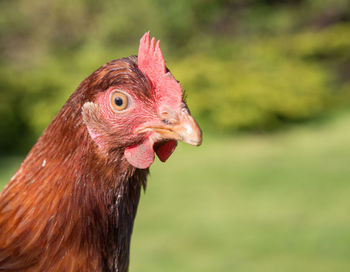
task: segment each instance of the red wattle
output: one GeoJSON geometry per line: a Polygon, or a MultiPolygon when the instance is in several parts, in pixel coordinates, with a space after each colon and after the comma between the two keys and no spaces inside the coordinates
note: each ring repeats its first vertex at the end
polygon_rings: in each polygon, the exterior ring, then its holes
{"type": "Polygon", "coordinates": [[[128,162],[132,165],[137,168],[144,169],[150,167],[154,160],[155,155],[154,157],[153,142],[149,139],[151,138],[147,138],[140,144],[128,147],[125,149],[124,154],[128,162]]]}
{"type": "Polygon", "coordinates": [[[169,140],[167,141],[159,146],[160,147],[157,147],[155,151],[159,159],[163,162],[165,162],[170,156],[174,151],[177,145],[177,141],[175,140],[169,140]]]}
{"type": "MultiPolygon", "coordinates": [[[[124,154],[128,162],[132,165],[137,168],[144,169],[150,167],[153,162],[155,157],[153,145],[154,145],[153,141],[148,137],[140,144],[128,147],[125,149],[124,154]]],[[[155,151],[159,159],[164,162],[168,159],[175,149],[177,145],[177,140],[168,140],[157,147],[155,151]]]]}

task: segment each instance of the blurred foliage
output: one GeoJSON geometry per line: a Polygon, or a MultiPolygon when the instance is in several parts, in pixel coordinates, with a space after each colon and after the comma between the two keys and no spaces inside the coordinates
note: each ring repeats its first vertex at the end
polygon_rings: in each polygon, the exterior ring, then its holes
{"type": "Polygon", "coordinates": [[[348,105],[350,89],[350,6],[348,0],[299,0],[295,1],[257,0],[197,0],[189,1],[131,0],[127,1],[57,0],[48,1],[0,0],[0,35],[0,151],[5,152],[22,152],[28,149],[58,111],[68,97],[85,77],[107,61],[137,53],[138,41],[145,31],[151,30],[151,34],[162,40],[162,48],[170,69],[188,92],[188,103],[192,111],[206,130],[229,132],[240,130],[271,130],[285,123],[308,120],[335,108],[348,105]]]}

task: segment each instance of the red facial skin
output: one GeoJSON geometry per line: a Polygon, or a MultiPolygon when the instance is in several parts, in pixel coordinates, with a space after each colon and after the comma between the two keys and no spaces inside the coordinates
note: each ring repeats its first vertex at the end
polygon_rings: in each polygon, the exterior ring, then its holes
{"type": "MultiPolygon", "coordinates": [[[[95,102],[99,107],[101,116],[115,132],[115,133],[128,131],[128,135],[133,135],[138,128],[142,127],[143,124],[153,124],[158,125],[163,123],[157,108],[158,105],[151,100],[146,103],[138,97],[131,91],[121,90],[111,86],[107,91],[99,93],[96,98],[95,102]],[[110,98],[112,93],[117,91],[125,94],[128,99],[128,104],[126,108],[117,112],[111,104],[110,98]]],[[[155,132],[151,132],[143,133],[143,138],[140,143],[126,147],[124,154],[129,163],[137,168],[146,169],[154,162],[154,150],[162,162],[165,162],[170,156],[177,146],[177,141],[169,139],[161,139],[155,132]],[[153,150],[156,143],[157,147],[153,150]],[[157,141],[161,141],[161,143],[157,143],[157,141]]],[[[103,136],[99,131],[95,131],[87,125],[88,130],[91,137],[103,151],[108,152],[108,144],[104,141],[103,136]]]]}

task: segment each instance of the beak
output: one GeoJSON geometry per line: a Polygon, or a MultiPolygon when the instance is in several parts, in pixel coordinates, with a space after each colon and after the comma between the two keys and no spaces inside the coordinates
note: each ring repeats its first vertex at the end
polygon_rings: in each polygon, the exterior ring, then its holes
{"type": "Polygon", "coordinates": [[[169,111],[163,111],[161,115],[162,120],[161,124],[157,124],[155,125],[149,124],[139,130],[138,133],[143,132],[152,131],[157,135],[155,141],[161,141],[172,140],[181,141],[188,144],[198,146],[202,143],[202,133],[200,128],[197,123],[186,108],[184,108],[177,114],[173,113],[169,111]]]}
{"type": "Polygon", "coordinates": [[[202,140],[202,134],[201,130],[199,126],[192,116],[189,113],[187,109],[186,110],[182,110],[180,116],[179,121],[172,125],[170,125],[170,129],[174,134],[173,133],[174,140],[178,140],[188,144],[198,146],[201,144],[202,140]]]}

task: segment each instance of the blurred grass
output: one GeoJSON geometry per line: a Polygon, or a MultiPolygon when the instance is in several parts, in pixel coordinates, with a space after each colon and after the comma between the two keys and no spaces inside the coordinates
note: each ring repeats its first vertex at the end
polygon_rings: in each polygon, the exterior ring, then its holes
{"type": "MultiPolygon", "coordinates": [[[[130,271],[242,271],[246,272],[263,271],[350,271],[350,219],[349,215],[350,199],[350,144],[350,112],[329,120],[325,124],[313,123],[271,135],[241,136],[227,138],[205,135],[203,146],[196,148],[184,145],[180,146],[166,164],[156,163],[152,168],[146,193],[142,196],[134,231],[132,242],[130,271]]],[[[20,158],[3,158],[0,162],[0,186],[4,185],[20,163],[20,158]]]]}

